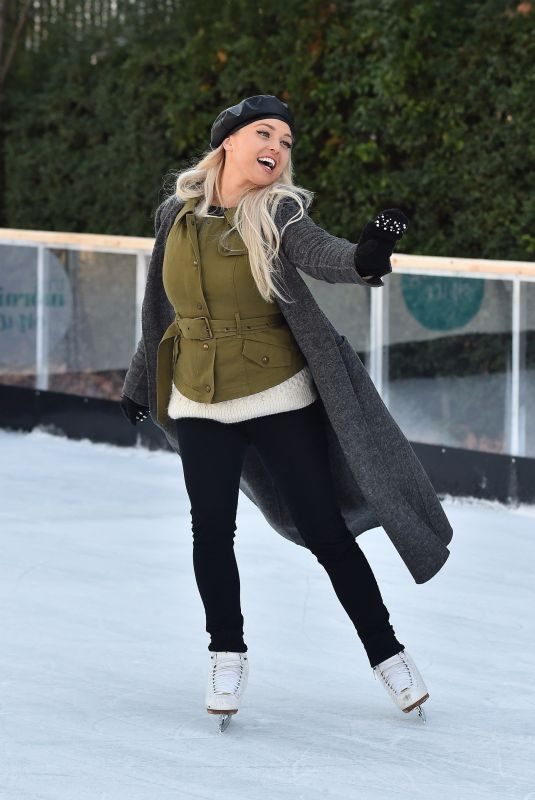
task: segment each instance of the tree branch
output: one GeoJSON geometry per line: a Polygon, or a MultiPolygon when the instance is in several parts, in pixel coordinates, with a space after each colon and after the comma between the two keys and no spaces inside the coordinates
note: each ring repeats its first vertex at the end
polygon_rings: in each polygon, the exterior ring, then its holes
{"type": "MultiPolygon", "coordinates": [[[[0,96],[2,95],[6,77],[16,52],[20,37],[21,37],[25,26],[30,16],[30,11],[33,0],[26,0],[26,1],[20,12],[10,45],[7,53],[5,63],[0,64],[0,96]]],[[[1,0],[0,5],[0,15],[1,19],[0,26],[0,49],[3,44],[2,38],[5,27],[5,11],[7,7],[7,3],[1,0]]]]}

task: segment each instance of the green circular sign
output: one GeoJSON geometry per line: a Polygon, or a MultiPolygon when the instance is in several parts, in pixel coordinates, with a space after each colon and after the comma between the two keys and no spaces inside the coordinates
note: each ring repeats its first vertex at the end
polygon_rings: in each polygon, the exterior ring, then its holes
{"type": "Polygon", "coordinates": [[[480,310],[484,294],[485,280],[481,279],[440,277],[436,276],[402,274],[401,279],[402,295],[408,310],[421,325],[431,330],[449,330],[466,325],[480,310]]]}

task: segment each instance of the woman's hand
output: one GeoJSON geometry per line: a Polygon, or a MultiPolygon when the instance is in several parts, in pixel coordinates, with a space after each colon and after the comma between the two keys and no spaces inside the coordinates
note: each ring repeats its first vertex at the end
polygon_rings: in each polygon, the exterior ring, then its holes
{"type": "Polygon", "coordinates": [[[395,244],[404,234],[408,228],[409,220],[401,210],[393,208],[383,211],[367,224],[361,234],[355,253],[355,265],[359,274],[364,278],[375,277],[382,277],[391,271],[390,257],[393,252],[395,244]]]}
{"type": "Polygon", "coordinates": [[[120,403],[121,409],[126,418],[134,425],[145,420],[149,412],[149,407],[137,403],[125,395],[122,395],[120,403]]]}

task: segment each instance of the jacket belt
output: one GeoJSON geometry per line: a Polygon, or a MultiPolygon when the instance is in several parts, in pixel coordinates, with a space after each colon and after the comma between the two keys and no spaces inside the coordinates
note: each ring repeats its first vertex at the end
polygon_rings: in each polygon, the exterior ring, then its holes
{"type": "Polygon", "coordinates": [[[203,340],[218,338],[222,338],[264,330],[270,327],[280,325],[284,320],[284,314],[279,313],[257,317],[241,318],[239,314],[235,314],[233,319],[219,319],[209,318],[205,316],[190,318],[176,316],[163,335],[158,347],[157,358],[157,384],[158,390],[157,417],[160,422],[164,422],[169,400],[174,365],[178,351],[178,342],[180,338],[203,340]],[[164,386],[169,386],[169,391],[160,391],[164,386]]]}
{"type": "Polygon", "coordinates": [[[192,318],[176,318],[175,321],[183,338],[201,340],[231,336],[254,330],[260,330],[280,324],[285,318],[281,313],[251,318],[242,318],[237,313],[233,319],[215,319],[204,316],[192,318]]]}

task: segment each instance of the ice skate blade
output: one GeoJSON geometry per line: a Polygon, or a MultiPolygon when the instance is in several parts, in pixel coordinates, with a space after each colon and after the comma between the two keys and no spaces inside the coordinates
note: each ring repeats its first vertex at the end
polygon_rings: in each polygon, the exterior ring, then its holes
{"type": "MultiPolygon", "coordinates": [[[[408,713],[425,702],[429,697],[429,696],[428,692],[424,696],[417,701],[406,708],[402,709],[404,713],[408,713]]],[[[423,710],[422,713],[423,715],[423,710]]]]}
{"type": "Polygon", "coordinates": [[[232,719],[232,715],[226,714],[222,714],[219,721],[218,728],[219,733],[223,733],[229,726],[232,719]]]}

